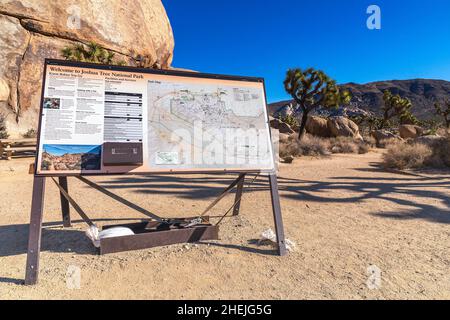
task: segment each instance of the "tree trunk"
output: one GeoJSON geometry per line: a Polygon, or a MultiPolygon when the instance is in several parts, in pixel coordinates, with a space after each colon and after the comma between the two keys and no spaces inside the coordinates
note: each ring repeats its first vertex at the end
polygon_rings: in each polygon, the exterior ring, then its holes
{"type": "Polygon", "coordinates": [[[299,130],[299,134],[298,139],[301,141],[305,133],[306,124],[308,117],[308,112],[305,110],[303,110],[302,118],[301,121],[299,130]]]}

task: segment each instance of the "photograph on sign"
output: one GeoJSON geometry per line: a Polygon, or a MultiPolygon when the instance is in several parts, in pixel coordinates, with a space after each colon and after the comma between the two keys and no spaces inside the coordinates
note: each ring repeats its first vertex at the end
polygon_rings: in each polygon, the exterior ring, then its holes
{"type": "Polygon", "coordinates": [[[264,84],[261,79],[199,74],[190,72],[165,73],[135,68],[122,68],[52,60],[46,64],[41,111],[41,119],[36,173],[43,175],[65,174],[63,175],[168,172],[261,171],[274,169],[274,161],[267,114],[264,84]]]}

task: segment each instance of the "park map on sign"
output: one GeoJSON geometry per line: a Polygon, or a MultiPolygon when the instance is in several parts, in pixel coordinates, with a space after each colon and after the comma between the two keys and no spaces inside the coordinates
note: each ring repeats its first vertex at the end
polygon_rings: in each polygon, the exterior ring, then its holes
{"type": "Polygon", "coordinates": [[[233,168],[239,163],[239,167],[252,167],[251,161],[257,161],[258,164],[268,168],[272,166],[272,156],[270,150],[264,97],[260,89],[252,87],[237,87],[222,85],[200,84],[150,80],[148,84],[148,139],[149,161],[150,166],[158,166],[182,168],[233,168]],[[245,139],[245,132],[249,133],[250,139],[245,139]]]}

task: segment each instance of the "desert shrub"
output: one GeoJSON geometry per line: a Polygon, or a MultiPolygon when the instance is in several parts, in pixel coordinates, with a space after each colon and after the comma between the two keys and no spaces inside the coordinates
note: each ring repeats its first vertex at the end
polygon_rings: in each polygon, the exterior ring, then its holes
{"type": "Polygon", "coordinates": [[[407,169],[419,168],[424,167],[427,160],[432,156],[433,152],[431,147],[427,145],[419,143],[415,143],[409,144],[401,142],[398,142],[389,146],[387,152],[383,156],[383,164],[386,168],[407,169]]]}
{"type": "Polygon", "coordinates": [[[333,153],[357,153],[358,151],[358,144],[353,138],[347,137],[338,137],[334,138],[330,138],[330,151],[333,153]]]}
{"type": "Polygon", "coordinates": [[[376,147],[377,142],[375,138],[373,136],[369,135],[365,135],[364,137],[363,135],[363,140],[365,144],[369,145],[369,146],[374,148],[375,147],[376,147]]]}
{"type": "Polygon", "coordinates": [[[325,139],[308,135],[305,135],[301,140],[291,137],[285,142],[280,143],[280,148],[279,146],[280,153],[280,157],[283,158],[289,156],[295,156],[293,157],[302,156],[320,156],[329,155],[329,142],[325,139]]]}
{"type": "Polygon", "coordinates": [[[67,60],[96,63],[111,65],[126,65],[126,62],[122,60],[117,61],[114,59],[115,53],[109,50],[105,49],[95,42],[91,42],[86,45],[80,43],[75,45],[71,46],[64,47],[61,51],[61,55],[67,60]]]}
{"type": "Polygon", "coordinates": [[[441,127],[436,130],[436,134],[440,136],[446,136],[450,135],[450,130],[446,128],[441,127]]]}
{"type": "Polygon", "coordinates": [[[44,170],[49,170],[50,167],[52,163],[49,161],[44,159],[43,161],[42,159],[41,165],[41,169],[44,170]]]}
{"type": "Polygon", "coordinates": [[[377,147],[382,148],[386,148],[387,150],[390,146],[395,145],[401,143],[403,143],[403,141],[402,141],[397,138],[386,138],[388,139],[384,139],[380,140],[377,146],[377,147]]]}
{"type": "Polygon", "coordinates": [[[283,158],[290,156],[298,157],[299,156],[324,156],[329,155],[332,153],[341,153],[354,154],[358,153],[361,154],[369,152],[371,149],[371,144],[364,141],[357,141],[350,137],[322,138],[306,134],[302,140],[298,140],[295,136],[291,136],[287,139],[280,141],[279,149],[280,151],[279,156],[283,158]]]}
{"type": "Polygon", "coordinates": [[[291,115],[287,115],[287,116],[280,118],[281,121],[287,123],[290,127],[294,129],[299,127],[299,125],[298,121],[295,117],[291,115]]]}
{"type": "Polygon", "coordinates": [[[371,152],[372,146],[370,144],[363,142],[358,145],[358,154],[365,154],[369,152],[370,150],[371,152]]]}
{"type": "Polygon", "coordinates": [[[426,159],[424,166],[437,168],[450,167],[450,136],[443,137],[445,138],[435,140],[434,142],[430,143],[429,147],[430,147],[432,151],[432,155],[426,159]]]}
{"type": "Polygon", "coordinates": [[[36,130],[32,128],[27,131],[27,132],[23,134],[23,138],[36,138],[37,134],[36,130]]]}
{"type": "Polygon", "coordinates": [[[6,129],[6,117],[2,114],[0,114],[0,139],[7,139],[9,136],[6,129]]]}
{"type": "Polygon", "coordinates": [[[356,140],[350,137],[337,137],[329,139],[330,147],[330,152],[335,153],[351,154],[353,153],[364,154],[370,151],[372,147],[371,142],[362,141],[356,140]]]}

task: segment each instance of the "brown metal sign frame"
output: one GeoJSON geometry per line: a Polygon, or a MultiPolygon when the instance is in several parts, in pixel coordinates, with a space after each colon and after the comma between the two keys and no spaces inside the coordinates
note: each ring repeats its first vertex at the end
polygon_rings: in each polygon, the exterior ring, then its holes
{"type": "MultiPolygon", "coordinates": [[[[49,64],[77,67],[81,67],[131,72],[137,72],[216,79],[250,81],[261,82],[265,92],[264,79],[252,77],[241,77],[170,70],[158,70],[121,66],[109,66],[51,59],[46,59],[43,75],[41,105],[38,132],[38,149],[36,153],[30,219],[25,281],[25,285],[33,285],[38,282],[39,268],[39,258],[41,247],[43,214],[44,210],[44,199],[46,178],[52,178],[59,187],[63,227],[71,227],[70,206],[74,208],[84,220],[90,221],[73,199],[69,196],[68,177],[75,177],[108,196],[144,214],[157,221],[159,217],[153,215],[148,211],[116,195],[91,181],[83,176],[104,175],[123,175],[127,174],[142,175],[150,175],[146,173],[85,173],[73,175],[53,173],[49,175],[37,174],[37,168],[39,152],[45,79],[46,75],[46,68],[49,64]],[[54,179],[58,177],[58,182],[54,179]]],[[[181,232],[166,232],[156,237],[146,236],[141,234],[135,237],[119,237],[104,243],[104,253],[148,248],[156,245],[196,241],[204,239],[216,239],[218,230],[214,225],[210,228],[203,226],[194,228],[181,229],[181,232]]],[[[231,208],[234,216],[239,214],[240,206],[244,188],[245,174],[260,174],[260,170],[195,170],[197,171],[167,172],[161,174],[187,174],[234,173],[239,174],[238,178],[217,197],[205,210],[204,214],[233,189],[236,188],[235,202],[231,208]]],[[[266,173],[269,185],[275,229],[277,237],[277,251],[279,255],[287,254],[281,211],[276,171],[266,173]]]]}

